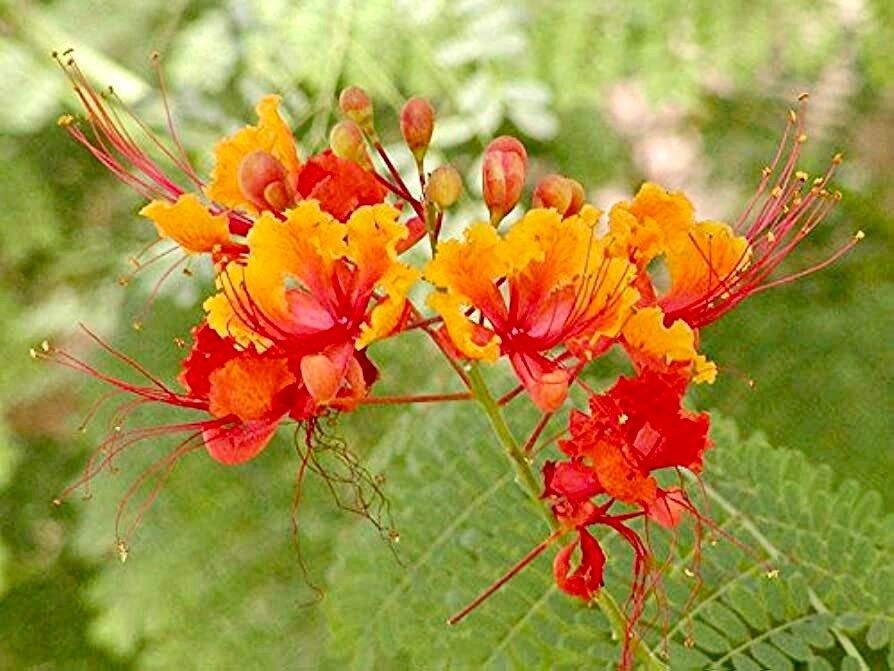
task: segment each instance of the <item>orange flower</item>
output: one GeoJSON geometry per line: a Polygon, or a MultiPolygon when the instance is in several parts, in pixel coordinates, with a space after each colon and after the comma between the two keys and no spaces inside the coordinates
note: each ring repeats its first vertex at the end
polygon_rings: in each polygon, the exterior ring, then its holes
{"type": "Polygon", "coordinates": [[[283,222],[267,212],[258,219],[248,237],[249,254],[246,263],[232,262],[218,278],[220,292],[205,302],[209,325],[223,337],[231,337],[244,346],[252,345],[260,353],[273,346],[299,361],[303,382],[317,403],[328,403],[345,383],[354,386],[362,379],[360,362],[354,353],[397,330],[406,312],[406,295],[419,273],[397,260],[397,244],[407,236],[407,228],[397,221],[398,212],[386,204],[358,208],[344,225],[322,210],[316,201],[305,201],[287,212],[283,222]]]}
{"type": "Polygon", "coordinates": [[[428,304],[439,313],[456,348],[470,358],[493,362],[502,354],[508,356],[516,372],[537,406],[546,411],[554,410],[566,399],[569,377],[567,370],[547,354],[554,349],[575,342],[594,344],[600,336],[615,337],[639,295],[631,286],[635,276],[635,267],[622,258],[612,257],[608,243],[594,238],[593,227],[600,213],[588,205],[577,215],[563,219],[554,209],[532,209],[502,237],[488,224],[476,224],[467,230],[464,241],[444,241],[425,272],[428,280],[447,291],[432,293],[428,304]],[[467,307],[479,312],[480,319],[473,320],[466,311],[467,307]]]}

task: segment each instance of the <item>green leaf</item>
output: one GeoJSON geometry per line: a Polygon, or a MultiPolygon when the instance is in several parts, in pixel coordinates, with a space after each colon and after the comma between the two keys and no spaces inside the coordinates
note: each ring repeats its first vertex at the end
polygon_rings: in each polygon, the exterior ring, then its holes
{"type": "MultiPolygon", "coordinates": [[[[390,668],[398,663],[449,668],[546,668],[560,661],[584,667],[598,654],[600,664],[620,654],[601,615],[556,590],[546,557],[540,557],[453,629],[444,622],[545,537],[547,530],[513,483],[503,457],[472,407],[407,412],[383,438],[378,456],[389,482],[401,537],[399,564],[378,537],[361,524],[347,530],[337,540],[326,609],[331,636],[325,667],[390,668]]],[[[729,422],[717,421],[714,449],[704,476],[709,507],[718,525],[751,549],[747,553],[723,538],[700,549],[700,563],[692,563],[693,535],[684,531],[678,540],[683,561],[674,564],[663,577],[669,599],[671,668],[787,669],[814,658],[814,651],[831,646],[865,656],[863,637],[850,638],[850,631],[870,618],[891,618],[891,605],[874,596],[876,581],[891,578],[855,565],[843,576],[838,559],[866,537],[874,540],[863,548],[863,566],[881,566],[894,544],[888,521],[879,515],[848,531],[846,543],[827,552],[825,535],[809,521],[813,494],[804,484],[816,481],[814,468],[799,454],[771,448],[759,439],[741,440],[729,422]],[[693,583],[682,569],[698,565],[703,582],[688,613],[680,612],[693,583]],[[802,557],[794,554],[791,546],[799,530],[810,535],[815,552],[802,557]],[[793,488],[798,496],[774,496],[793,488]]],[[[609,560],[605,576],[608,588],[623,598],[629,579],[624,547],[609,537],[604,543],[609,560]]],[[[824,495],[852,497],[855,506],[872,496],[843,485],[824,495]]],[[[660,635],[649,635],[648,643],[660,645],[660,635]]],[[[519,424],[532,420],[514,415],[519,424]]]]}

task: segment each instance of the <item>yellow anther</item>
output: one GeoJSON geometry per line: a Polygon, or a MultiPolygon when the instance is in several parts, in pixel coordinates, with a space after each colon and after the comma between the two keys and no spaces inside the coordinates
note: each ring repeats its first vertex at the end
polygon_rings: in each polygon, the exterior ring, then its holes
{"type": "Polygon", "coordinates": [[[627,422],[629,418],[625,413],[621,413],[618,417],[618,423],[622,425],[627,423],[625,422],[627,422]]]}
{"type": "Polygon", "coordinates": [[[142,321],[138,320],[134,320],[132,324],[133,329],[137,331],[141,331],[142,330],[144,325],[142,321]]]}
{"type": "Polygon", "coordinates": [[[803,171],[797,171],[795,174],[796,179],[806,182],[807,181],[809,177],[808,173],[807,173],[803,171]]]}
{"type": "Polygon", "coordinates": [[[797,113],[793,110],[789,110],[788,113],[790,122],[792,123],[796,123],[797,119],[797,113]]]}
{"type": "Polygon", "coordinates": [[[38,357],[37,351],[36,351],[33,347],[29,349],[29,356],[33,359],[37,359],[38,357]]]}
{"type": "Polygon", "coordinates": [[[806,142],[808,138],[807,134],[801,133],[797,138],[797,143],[802,144],[806,142]]]}
{"type": "Polygon", "coordinates": [[[185,347],[186,343],[184,339],[180,337],[174,337],[173,341],[176,346],[181,349],[185,347]]]}
{"type": "Polygon", "coordinates": [[[798,99],[801,103],[802,102],[806,101],[809,97],[809,93],[805,92],[802,92],[802,93],[798,95],[798,99]]]}
{"type": "Polygon", "coordinates": [[[695,577],[695,573],[690,569],[689,568],[685,568],[683,572],[686,576],[691,578],[695,577]]]}
{"type": "Polygon", "coordinates": [[[782,195],[783,191],[781,187],[777,185],[772,189],[771,193],[772,197],[777,198],[778,198],[782,195]]]}
{"type": "Polygon", "coordinates": [[[61,127],[66,128],[76,123],[75,117],[69,114],[65,114],[60,116],[57,120],[57,125],[61,127]]]}
{"type": "Polygon", "coordinates": [[[120,276],[117,281],[118,284],[123,287],[128,285],[131,279],[127,276],[120,276]]]}
{"type": "Polygon", "coordinates": [[[769,579],[776,579],[780,576],[780,571],[777,569],[771,569],[765,573],[765,577],[769,579]]]}
{"type": "Polygon", "coordinates": [[[45,352],[49,352],[50,348],[50,346],[47,340],[43,340],[40,345],[41,349],[45,352]]]}
{"type": "Polygon", "coordinates": [[[765,178],[769,177],[772,173],[772,168],[769,166],[765,166],[762,170],[761,172],[763,177],[765,178]]]}
{"type": "Polygon", "coordinates": [[[118,554],[120,561],[123,563],[127,561],[129,554],[129,550],[124,540],[120,538],[116,540],[116,550],[118,554]]]}
{"type": "Polygon", "coordinates": [[[844,157],[842,153],[838,153],[833,157],[832,162],[833,164],[838,165],[842,163],[844,159],[844,157]]]}
{"type": "Polygon", "coordinates": [[[855,240],[859,241],[865,238],[865,234],[862,230],[858,230],[854,236],[855,240]]]}

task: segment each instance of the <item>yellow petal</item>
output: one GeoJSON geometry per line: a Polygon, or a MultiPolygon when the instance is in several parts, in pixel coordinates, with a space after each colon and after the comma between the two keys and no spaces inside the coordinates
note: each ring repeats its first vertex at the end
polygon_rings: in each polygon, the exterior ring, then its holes
{"type": "Polygon", "coordinates": [[[210,252],[216,247],[230,243],[227,215],[212,215],[194,194],[182,194],[174,204],[159,200],[153,201],[141,209],[140,214],[152,220],[155,224],[161,236],[170,238],[190,254],[210,252]]]}
{"type": "Polygon", "coordinates": [[[647,307],[636,312],[625,324],[622,331],[624,339],[630,347],[646,357],[667,363],[679,363],[692,362],[693,381],[697,383],[706,382],[712,383],[716,377],[717,368],[715,364],[696,351],[695,332],[683,320],[677,319],[670,327],[664,326],[664,314],[659,307],[647,307]]]}
{"type": "Polygon", "coordinates": [[[680,239],[684,239],[695,224],[693,205],[682,192],[669,192],[657,184],[646,182],[642,186],[633,200],[615,205],[609,215],[610,236],[616,245],[625,245],[641,267],[680,239]]]}
{"type": "Polygon", "coordinates": [[[371,312],[369,318],[369,323],[361,325],[361,334],[355,345],[356,349],[362,349],[375,340],[389,335],[397,325],[404,311],[406,304],[406,297],[410,289],[419,278],[420,273],[415,269],[400,263],[395,263],[377,285],[383,290],[385,296],[371,312]]]}
{"type": "Polygon", "coordinates": [[[476,343],[474,336],[476,332],[475,325],[463,313],[463,302],[454,294],[442,292],[434,292],[428,296],[427,302],[430,307],[440,314],[444,321],[448,334],[456,347],[464,354],[470,358],[483,360],[493,363],[498,359],[500,352],[499,348],[500,338],[495,334],[483,345],[476,343]]]}
{"type": "Polygon", "coordinates": [[[270,340],[254,331],[246,321],[249,317],[247,311],[252,309],[245,287],[245,268],[239,264],[231,262],[215,280],[219,292],[204,301],[203,306],[208,324],[221,338],[229,338],[242,348],[253,346],[260,354],[273,344],[270,340]]]}

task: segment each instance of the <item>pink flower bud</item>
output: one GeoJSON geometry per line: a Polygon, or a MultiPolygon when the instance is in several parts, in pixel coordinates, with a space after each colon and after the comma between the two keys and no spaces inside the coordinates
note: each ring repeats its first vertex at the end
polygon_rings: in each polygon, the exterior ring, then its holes
{"type": "Polygon", "coordinates": [[[343,114],[350,120],[357,124],[363,132],[370,134],[373,132],[373,106],[370,98],[364,89],[356,86],[349,86],[340,93],[339,100],[339,106],[343,114]]]}
{"type": "Polygon", "coordinates": [[[484,200],[491,214],[491,222],[496,226],[519,201],[526,177],[527,155],[523,145],[517,139],[507,136],[501,136],[491,142],[485,150],[482,169],[482,183],[484,200]]]}
{"type": "Polygon", "coordinates": [[[426,186],[426,194],[429,200],[443,210],[453,205],[461,195],[463,186],[460,174],[452,165],[446,164],[433,171],[426,186]]]}
{"type": "Polygon", "coordinates": [[[401,131],[407,145],[415,157],[417,162],[421,162],[429,146],[434,127],[435,111],[431,104],[423,98],[413,97],[406,102],[401,111],[400,118],[401,131]]]}
{"type": "Polygon", "coordinates": [[[354,162],[367,170],[372,166],[365,146],[363,133],[358,124],[350,120],[345,120],[336,124],[330,131],[330,147],[334,155],[340,158],[354,162]]]}
{"type": "Polygon", "coordinates": [[[241,161],[238,168],[237,180],[240,190],[245,197],[260,209],[283,210],[291,204],[293,199],[286,175],[286,170],[282,163],[269,153],[259,150],[247,154],[241,161]]]}
{"type": "Polygon", "coordinates": [[[585,195],[583,186],[575,180],[556,174],[551,174],[540,180],[535,188],[532,201],[533,207],[553,208],[563,216],[571,216],[579,212],[584,203],[585,195]]]}

